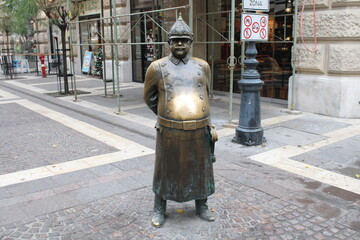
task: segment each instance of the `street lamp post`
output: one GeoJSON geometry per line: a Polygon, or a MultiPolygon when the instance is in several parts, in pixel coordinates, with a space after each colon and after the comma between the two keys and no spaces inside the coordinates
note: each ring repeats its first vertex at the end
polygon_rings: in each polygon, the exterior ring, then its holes
{"type": "Polygon", "coordinates": [[[257,53],[256,46],[254,41],[249,41],[248,45],[245,53],[247,58],[244,62],[246,69],[243,74],[241,80],[237,82],[241,91],[241,100],[240,111],[239,124],[236,129],[236,133],[233,141],[247,146],[258,145],[262,144],[263,138],[263,129],[261,125],[260,91],[264,82],[260,80],[260,75],[256,69],[258,62],[255,57],[257,53]]]}

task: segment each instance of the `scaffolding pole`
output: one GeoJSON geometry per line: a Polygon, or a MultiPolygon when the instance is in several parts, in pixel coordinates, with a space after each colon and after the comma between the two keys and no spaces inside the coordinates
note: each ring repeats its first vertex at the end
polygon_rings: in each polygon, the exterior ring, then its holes
{"type": "Polygon", "coordinates": [[[297,19],[298,5],[297,0],[294,0],[293,7],[294,5],[293,24],[293,37],[292,56],[292,75],[290,83],[291,86],[289,95],[290,99],[288,99],[288,109],[293,110],[294,110],[295,100],[294,93],[295,95],[295,91],[296,67],[296,54],[297,34],[297,19]]]}
{"type": "Polygon", "coordinates": [[[113,25],[115,38],[113,39],[115,58],[115,75],[116,85],[117,93],[116,91],[117,99],[117,114],[120,114],[121,110],[120,105],[120,89],[119,70],[119,63],[118,48],[117,39],[118,41],[117,26],[116,7],[116,0],[112,0],[113,6],[113,12],[114,16],[113,21],[113,25]]]}
{"type": "MultiPolygon", "coordinates": [[[[189,0],[189,25],[190,29],[194,32],[193,27],[193,0],[189,0]]],[[[193,48],[191,48],[190,51],[190,55],[194,54],[193,53],[193,48]]]]}
{"type": "Polygon", "coordinates": [[[228,65],[230,72],[229,100],[228,119],[229,123],[232,123],[232,114],[233,94],[233,80],[234,70],[236,63],[236,59],[234,56],[234,34],[235,14],[235,0],[231,0],[231,15],[230,34],[230,55],[228,59],[228,65]]]}
{"type": "MultiPolygon", "coordinates": [[[[70,72],[71,72],[73,76],[71,78],[73,82],[74,92],[74,100],[75,102],[78,101],[77,95],[76,82],[75,74],[74,69],[74,62],[73,55],[72,50],[73,52],[72,45],[73,38],[72,33],[72,28],[70,23],[69,26],[69,40],[70,58],[70,72]]],[[[67,8],[70,9],[70,0],[67,0],[67,8]]],[[[65,60],[62,61],[66,61],[66,58],[65,60]]]]}

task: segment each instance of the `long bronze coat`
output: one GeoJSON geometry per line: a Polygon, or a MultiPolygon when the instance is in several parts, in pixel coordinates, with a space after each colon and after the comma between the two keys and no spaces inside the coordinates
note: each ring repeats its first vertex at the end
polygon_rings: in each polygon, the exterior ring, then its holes
{"type": "Polygon", "coordinates": [[[203,60],[192,57],[187,57],[181,60],[170,55],[152,63],[146,73],[144,91],[144,99],[149,108],[158,115],[156,149],[156,155],[153,184],[153,192],[165,200],[173,200],[178,202],[182,202],[197,199],[204,199],[214,193],[213,159],[212,155],[211,146],[210,122],[208,121],[210,112],[208,93],[208,86],[210,79],[210,69],[208,63],[203,60]],[[193,120],[198,120],[194,125],[192,124],[193,120]],[[181,129],[182,123],[184,123],[183,129],[181,129]]]}

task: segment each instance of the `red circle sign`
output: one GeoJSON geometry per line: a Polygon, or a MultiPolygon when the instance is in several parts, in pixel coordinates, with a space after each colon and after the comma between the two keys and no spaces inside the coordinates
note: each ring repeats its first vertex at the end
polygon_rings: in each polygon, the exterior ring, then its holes
{"type": "Polygon", "coordinates": [[[265,27],[267,23],[267,22],[265,17],[261,17],[260,22],[261,27],[265,27]]]}
{"type": "Polygon", "coordinates": [[[254,22],[254,24],[252,26],[252,30],[254,33],[258,33],[260,29],[259,23],[258,22],[254,22]]]}
{"type": "Polygon", "coordinates": [[[249,15],[244,18],[244,23],[246,27],[250,27],[252,23],[252,20],[251,15],[250,17],[249,15]]]}
{"type": "Polygon", "coordinates": [[[249,39],[251,37],[252,33],[250,28],[245,28],[243,32],[243,35],[245,39],[249,39]]]}
{"type": "Polygon", "coordinates": [[[267,36],[267,32],[265,28],[262,28],[260,31],[260,35],[261,39],[265,39],[267,36]]]}

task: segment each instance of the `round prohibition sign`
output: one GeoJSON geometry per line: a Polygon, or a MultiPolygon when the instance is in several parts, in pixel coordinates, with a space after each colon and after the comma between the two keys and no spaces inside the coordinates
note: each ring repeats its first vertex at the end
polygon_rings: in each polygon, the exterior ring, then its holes
{"type": "Polygon", "coordinates": [[[250,39],[252,34],[251,29],[249,28],[245,28],[243,32],[243,35],[245,39],[250,39]]]}
{"type": "Polygon", "coordinates": [[[258,33],[260,29],[260,26],[258,22],[254,22],[252,26],[252,30],[254,33],[258,33]]]}
{"type": "Polygon", "coordinates": [[[250,27],[252,23],[252,17],[248,15],[244,18],[244,23],[246,27],[250,27]]]}
{"type": "Polygon", "coordinates": [[[261,27],[265,27],[266,25],[266,18],[265,17],[261,17],[260,19],[260,23],[261,27]]]}
{"type": "Polygon", "coordinates": [[[261,29],[259,34],[261,39],[265,39],[267,35],[267,32],[265,28],[263,28],[261,29]]]}

